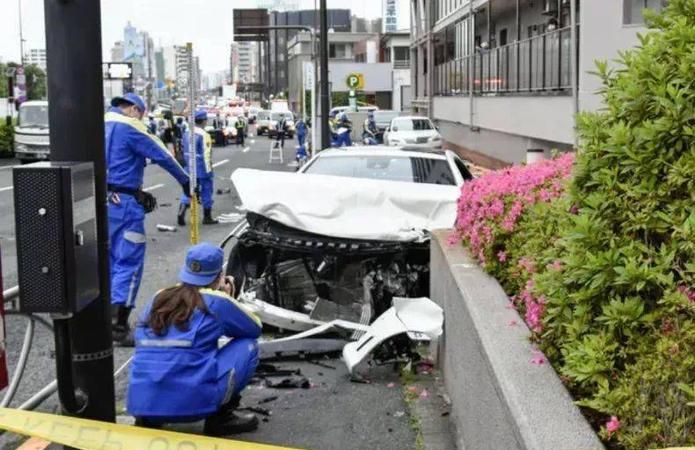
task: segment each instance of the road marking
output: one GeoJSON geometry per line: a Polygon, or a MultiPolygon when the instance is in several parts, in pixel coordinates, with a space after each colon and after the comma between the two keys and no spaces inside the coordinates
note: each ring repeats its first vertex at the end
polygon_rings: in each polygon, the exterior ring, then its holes
{"type": "Polygon", "coordinates": [[[6,187],[0,188],[0,192],[9,191],[7,190],[12,190],[13,188],[13,186],[10,186],[6,187]]]}
{"type": "Polygon", "coordinates": [[[157,184],[143,189],[143,191],[148,192],[153,191],[157,189],[161,188],[165,186],[164,184],[157,184]]]}
{"type": "Polygon", "coordinates": [[[213,164],[212,167],[215,168],[225,164],[229,162],[229,160],[228,159],[224,159],[218,162],[213,164]]]}
{"type": "Polygon", "coordinates": [[[249,148],[248,146],[244,148],[243,151],[245,153],[249,151],[250,150],[250,146],[249,148]]]}

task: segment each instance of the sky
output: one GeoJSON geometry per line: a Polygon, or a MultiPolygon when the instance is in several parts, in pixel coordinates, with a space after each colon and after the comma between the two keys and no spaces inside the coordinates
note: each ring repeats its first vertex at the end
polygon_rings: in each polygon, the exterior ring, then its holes
{"type": "MultiPolygon", "coordinates": [[[[102,20],[102,50],[105,60],[110,59],[110,49],[116,41],[123,39],[123,28],[129,20],[139,30],[148,31],[154,40],[156,46],[163,45],[183,44],[190,41],[194,46],[194,53],[200,56],[201,69],[205,72],[221,71],[228,68],[229,46],[233,39],[232,20],[233,8],[256,8],[259,0],[101,0],[102,20]]],[[[25,41],[25,53],[32,48],[45,48],[45,37],[43,0],[2,0],[3,19],[0,28],[0,59],[5,62],[19,60],[20,50],[18,2],[21,2],[23,32],[25,41]]],[[[361,17],[373,18],[381,16],[382,0],[353,0],[349,3],[342,0],[328,0],[328,8],[350,7],[352,13],[361,17]]],[[[294,0],[304,9],[313,9],[315,0],[294,0]]]]}

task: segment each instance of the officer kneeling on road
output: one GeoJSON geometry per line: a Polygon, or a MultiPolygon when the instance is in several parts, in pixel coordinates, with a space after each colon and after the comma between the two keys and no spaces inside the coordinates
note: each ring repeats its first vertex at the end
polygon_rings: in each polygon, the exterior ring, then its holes
{"type": "Polygon", "coordinates": [[[203,243],[189,248],[184,265],[179,274],[180,284],[159,292],[144,310],[136,329],[136,345],[131,369],[127,402],[128,411],[136,418],[136,425],[158,428],[165,423],[190,422],[205,419],[205,434],[219,436],[255,430],[259,424],[256,415],[235,413],[234,409],[238,407],[241,392],[249,382],[258,364],[259,353],[257,339],[261,334],[261,322],[234,299],[233,280],[224,277],[223,270],[224,255],[221,248],[208,243],[203,243]],[[233,339],[218,350],[218,339],[223,336],[233,339]]]}
{"type": "MultiPolygon", "coordinates": [[[[220,222],[212,217],[212,212],[214,187],[213,183],[214,177],[212,163],[212,140],[209,134],[204,130],[207,123],[207,114],[204,110],[200,110],[195,113],[195,126],[194,130],[195,136],[195,155],[197,184],[204,212],[203,225],[210,225],[218,224],[220,222]]],[[[177,219],[178,226],[186,226],[185,219],[186,212],[190,204],[190,198],[186,192],[181,198],[177,219]]],[[[185,131],[183,139],[183,153],[186,170],[190,173],[190,138],[189,131],[185,131]]]]}

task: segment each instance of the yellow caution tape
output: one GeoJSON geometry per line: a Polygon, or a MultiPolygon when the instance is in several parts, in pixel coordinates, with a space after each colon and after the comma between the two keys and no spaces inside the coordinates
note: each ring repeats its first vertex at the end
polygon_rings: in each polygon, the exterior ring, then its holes
{"type": "Polygon", "coordinates": [[[256,443],[224,439],[130,426],[70,417],[5,408],[0,408],[0,428],[19,434],[36,437],[60,444],[83,450],[288,450],[288,448],[256,443]]]}

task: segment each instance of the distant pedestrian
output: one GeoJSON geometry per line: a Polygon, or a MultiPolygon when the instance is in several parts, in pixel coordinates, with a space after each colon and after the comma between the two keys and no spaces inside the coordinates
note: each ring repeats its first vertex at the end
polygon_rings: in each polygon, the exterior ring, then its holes
{"type": "Polygon", "coordinates": [[[163,130],[161,130],[161,138],[172,155],[175,155],[174,125],[173,113],[169,110],[165,110],[163,114],[164,124],[163,130]]]}
{"type": "Polygon", "coordinates": [[[245,142],[245,127],[246,125],[245,120],[242,116],[238,116],[235,125],[236,133],[236,146],[243,146],[245,142]]]}
{"type": "Polygon", "coordinates": [[[304,147],[306,138],[307,130],[306,124],[302,118],[300,118],[297,122],[295,127],[297,136],[298,144],[300,147],[304,147]]]}
{"type": "Polygon", "coordinates": [[[280,147],[284,149],[284,144],[286,131],[287,127],[287,123],[284,115],[281,115],[277,125],[277,139],[280,143],[280,147]]]}
{"type": "Polygon", "coordinates": [[[157,136],[157,123],[155,120],[154,116],[150,114],[149,116],[148,129],[151,134],[157,136]]]}

